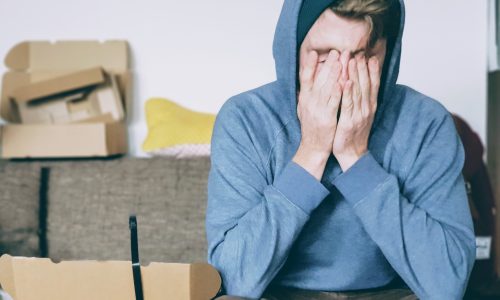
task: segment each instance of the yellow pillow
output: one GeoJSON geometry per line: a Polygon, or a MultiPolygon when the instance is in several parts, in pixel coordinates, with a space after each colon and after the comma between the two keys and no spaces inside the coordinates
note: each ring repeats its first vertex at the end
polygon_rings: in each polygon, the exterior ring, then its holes
{"type": "Polygon", "coordinates": [[[161,155],[174,156],[179,158],[210,155],[210,143],[216,114],[203,113],[194,111],[181,106],[167,99],[159,98],[148,99],[145,105],[146,117],[148,128],[148,134],[144,142],[142,147],[144,151],[154,155],[161,155]]]}

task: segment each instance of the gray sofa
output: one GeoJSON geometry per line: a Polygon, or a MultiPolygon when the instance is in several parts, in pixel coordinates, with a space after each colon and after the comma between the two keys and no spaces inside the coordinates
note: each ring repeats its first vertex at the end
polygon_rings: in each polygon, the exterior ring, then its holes
{"type": "Polygon", "coordinates": [[[0,161],[0,252],[18,256],[45,256],[56,260],[130,260],[130,240],[128,224],[128,218],[131,213],[137,214],[141,262],[206,262],[205,218],[207,181],[210,162],[209,157],[190,159],[117,157],[105,159],[0,161]]]}

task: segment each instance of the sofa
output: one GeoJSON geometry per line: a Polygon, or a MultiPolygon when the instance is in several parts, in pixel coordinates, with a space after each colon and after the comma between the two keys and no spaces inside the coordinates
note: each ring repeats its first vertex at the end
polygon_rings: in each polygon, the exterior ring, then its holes
{"type": "Polygon", "coordinates": [[[139,246],[141,263],[158,262],[206,262],[206,242],[205,229],[206,191],[210,161],[209,157],[179,159],[163,157],[139,158],[122,156],[102,159],[50,160],[0,160],[0,254],[6,253],[17,256],[49,257],[55,261],[68,260],[130,260],[130,237],[128,218],[131,213],[137,215],[139,246]]]}

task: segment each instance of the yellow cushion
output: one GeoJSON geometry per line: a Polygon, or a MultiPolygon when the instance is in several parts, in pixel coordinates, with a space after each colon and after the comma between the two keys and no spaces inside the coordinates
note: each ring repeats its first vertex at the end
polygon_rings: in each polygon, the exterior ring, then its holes
{"type": "Polygon", "coordinates": [[[148,128],[148,135],[144,142],[142,147],[145,152],[149,152],[153,154],[163,154],[167,155],[172,154],[176,156],[195,156],[200,153],[205,153],[205,150],[200,152],[198,146],[204,146],[203,150],[209,148],[216,115],[214,114],[197,112],[181,106],[167,99],[159,98],[148,99],[145,105],[146,117],[148,128]],[[173,153],[169,149],[176,149],[173,153]]]}

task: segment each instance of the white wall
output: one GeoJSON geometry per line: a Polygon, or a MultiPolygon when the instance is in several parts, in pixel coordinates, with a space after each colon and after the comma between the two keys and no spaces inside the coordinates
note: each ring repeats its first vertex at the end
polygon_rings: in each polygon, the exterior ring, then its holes
{"type": "MultiPolygon", "coordinates": [[[[101,39],[128,39],[131,45],[136,82],[132,122],[129,130],[132,155],[143,155],[140,147],[146,135],[146,128],[143,109],[146,99],[155,96],[167,97],[192,109],[216,113],[227,98],[235,94],[273,80],[275,77],[271,46],[275,26],[283,0],[260,0],[246,1],[224,0],[211,1],[137,0],[75,0],[71,1],[55,0],[0,0],[0,57],[4,57],[11,46],[25,39],[101,39]]],[[[465,117],[485,139],[486,91],[486,0],[476,0],[473,5],[464,0],[412,0],[407,3],[407,23],[400,82],[407,84],[443,102],[448,109],[465,117]]],[[[6,70],[2,64],[0,72],[6,70]]]]}
{"type": "Polygon", "coordinates": [[[406,1],[407,19],[403,48],[402,63],[399,82],[406,84],[442,102],[451,112],[456,113],[465,118],[486,144],[487,74],[487,17],[488,13],[487,0],[476,0],[472,2],[465,0],[414,0],[406,1]]]}

